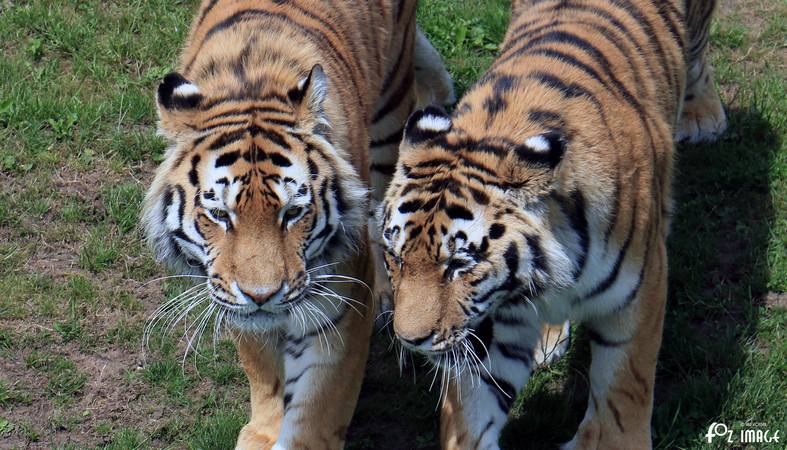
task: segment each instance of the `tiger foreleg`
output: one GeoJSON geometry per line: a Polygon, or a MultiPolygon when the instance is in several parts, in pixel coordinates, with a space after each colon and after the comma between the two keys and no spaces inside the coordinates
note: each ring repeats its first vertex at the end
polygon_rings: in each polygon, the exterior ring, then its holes
{"type": "Polygon", "coordinates": [[[714,141],[727,129],[727,121],[725,111],[713,80],[712,69],[704,58],[690,64],[688,74],[687,86],[684,98],[682,114],[676,132],[676,141],[685,141],[693,143],[714,141]]]}
{"type": "MultiPolygon", "coordinates": [[[[346,304],[341,302],[336,303],[337,310],[327,303],[330,299],[326,298],[325,308],[321,312],[311,309],[304,310],[302,325],[293,325],[287,334],[284,355],[285,378],[284,383],[283,406],[284,414],[279,436],[273,449],[277,450],[316,449],[341,449],[344,445],[345,435],[357,401],[367,357],[373,315],[367,302],[346,304]],[[326,316],[330,321],[322,322],[318,319],[326,316]]],[[[353,299],[367,298],[369,294],[360,289],[351,292],[335,289],[339,293],[353,299]]]]}
{"type": "Polygon", "coordinates": [[[439,53],[421,30],[417,27],[414,49],[414,57],[415,80],[417,92],[417,107],[420,108],[431,104],[448,105],[456,101],[452,80],[443,63],[439,53]]]}
{"type": "MultiPolygon", "coordinates": [[[[442,406],[440,427],[441,433],[441,446],[443,450],[499,449],[498,440],[510,409],[516,399],[517,394],[527,381],[534,367],[534,352],[541,335],[540,320],[530,313],[530,307],[519,306],[515,307],[501,307],[495,317],[504,319],[494,321],[494,338],[482,344],[483,336],[470,336],[468,342],[477,357],[468,356],[469,361],[476,361],[464,368],[458,368],[460,375],[451,377],[447,395],[442,406]],[[471,340],[477,340],[477,344],[472,344],[471,340]]],[[[457,369],[449,369],[449,373],[456,373],[457,369]]]]}
{"type": "Polygon", "coordinates": [[[590,391],[587,411],[574,438],[563,449],[579,449],[619,450],[652,448],[650,427],[657,356],[661,341],[666,295],[666,251],[661,243],[657,262],[650,262],[638,294],[629,306],[610,315],[587,323],[591,345],[592,359],[590,370],[590,391]]]}
{"type": "Polygon", "coordinates": [[[251,417],[249,422],[242,428],[235,448],[241,450],[262,449],[266,450],[272,447],[277,438],[282,417],[283,374],[280,354],[278,348],[278,339],[275,335],[267,336],[240,333],[235,336],[240,359],[249,381],[251,394],[251,417]]]}

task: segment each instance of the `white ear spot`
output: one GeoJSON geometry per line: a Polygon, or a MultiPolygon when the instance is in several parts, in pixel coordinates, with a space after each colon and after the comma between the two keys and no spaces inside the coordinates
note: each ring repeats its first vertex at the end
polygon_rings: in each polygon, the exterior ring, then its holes
{"type": "Polygon", "coordinates": [[[450,118],[446,117],[437,116],[431,115],[426,115],[417,121],[417,127],[421,129],[436,132],[443,132],[448,131],[451,127],[451,122],[450,118]]]}
{"type": "Polygon", "coordinates": [[[185,97],[197,94],[199,94],[199,88],[195,84],[189,83],[183,83],[176,88],[173,92],[173,96],[181,96],[185,97]]]}
{"type": "Polygon", "coordinates": [[[550,145],[548,141],[545,137],[541,135],[536,135],[538,136],[533,136],[527,139],[524,143],[526,146],[537,152],[548,152],[550,149],[550,145]]]}

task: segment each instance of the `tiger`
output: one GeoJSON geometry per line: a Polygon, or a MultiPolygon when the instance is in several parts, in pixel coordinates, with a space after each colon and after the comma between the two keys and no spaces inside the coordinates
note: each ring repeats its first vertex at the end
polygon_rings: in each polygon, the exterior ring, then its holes
{"type": "Polygon", "coordinates": [[[381,199],[394,166],[405,120],[417,106],[452,100],[452,82],[437,52],[415,24],[416,0],[386,0],[362,3],[308,0],[264,1],[203,0],[181,54],[178,69],[164,77],[155,93],[160,133],[170,144],[145,197],[141,224],[157,259],[181,274],[198,277],[205,294],[173,311],[186,315],[196,302],[207,301],[216,324],[230,330],[250,386],[251,417],[237,437],[237,449],[270,449],[341,448],[360,390],[374,316],[368,291],[377,271],[369,253],[369,201],[381,199]]]}
{"type": "Polygon", "coordinates": [[[450,114],[435,105],[414,112],[406,123],[397,168],[379,213],[386,268],[393,288],[393,327],[396,336],[406,349],[423,354],[444,373],[447,393],[441,405],[440,440],[443,449],[496,449],[509,410],[531,374],[541,325],[569,321],[582,326],[591,346],[588,406],[576,433],[563,449],[643,449],[653,447],[650,428],[657,357],[661,342],[667,287],[667,237],[672,206],[671,187],[675,142],[717,140],[726,126],[723,106],[714,86],[707,55],[709,24],[716,2],[712,0],[522,0],[513,2],[511,19],[498,55],[487,72],[468,91],[450,114]]]}

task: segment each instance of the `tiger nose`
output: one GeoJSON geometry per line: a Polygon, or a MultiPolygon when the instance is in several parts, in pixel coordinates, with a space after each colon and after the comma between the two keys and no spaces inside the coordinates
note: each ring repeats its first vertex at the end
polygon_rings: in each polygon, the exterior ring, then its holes
{"type": "Polygon", "coordinates": [[[277,288],[261,287],[251,287],[237,283],[238,291],[244,296],[246,300],[252,301],[258,305],[262,305],[268,303],[275,303],[282,299],[287,291],[287,282],[282,282],[277,288]]]}

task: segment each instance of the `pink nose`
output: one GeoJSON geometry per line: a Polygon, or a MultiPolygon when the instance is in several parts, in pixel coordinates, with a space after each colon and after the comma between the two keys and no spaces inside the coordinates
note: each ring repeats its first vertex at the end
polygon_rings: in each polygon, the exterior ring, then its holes
{"type": "Polygon", "coordinates": [[[287,283],[283,282],[276,288],[251,288],[238,284],[238,288],[242,294],[250,299],[257,304],[260,305],[272,300],[277,300],[283,296],[287,288],[287,283]]]}

